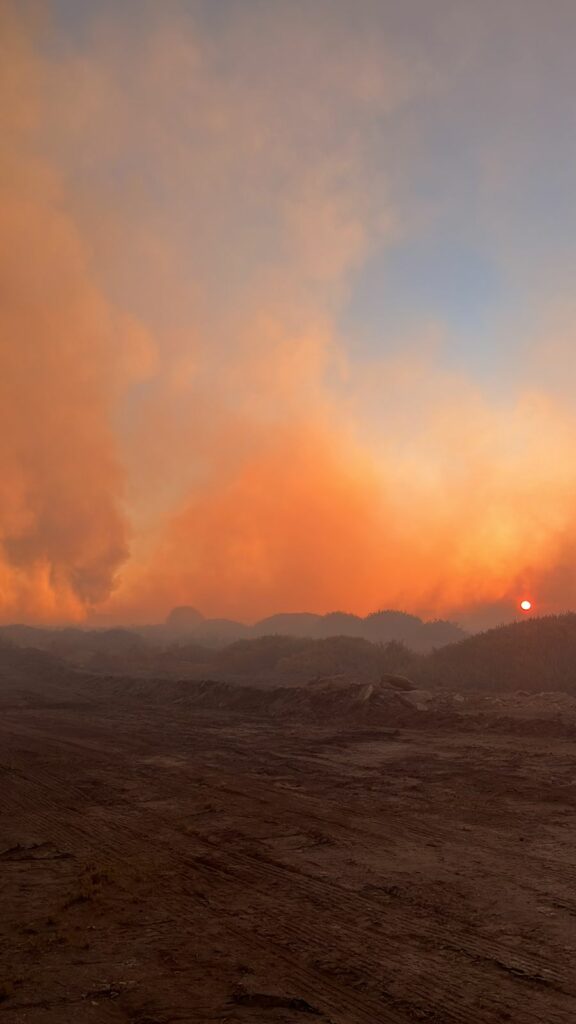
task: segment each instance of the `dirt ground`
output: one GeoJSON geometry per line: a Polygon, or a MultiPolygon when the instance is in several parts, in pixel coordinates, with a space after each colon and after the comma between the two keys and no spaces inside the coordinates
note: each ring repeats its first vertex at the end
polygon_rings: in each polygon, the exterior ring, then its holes
{"type": "Polygon", "coordinates": [[[304,1022],[315,1018],[328,1024],[478,1024],[508,1021],[518,1024],[567,1024],[576,1020],[576,743],[569,739],[484,732],[273,722],[234,713],[188,709],[140,695],[122,696],[118,694],[84,699],[0,697],[0,1024],[230,1022],[304,1022]]]}

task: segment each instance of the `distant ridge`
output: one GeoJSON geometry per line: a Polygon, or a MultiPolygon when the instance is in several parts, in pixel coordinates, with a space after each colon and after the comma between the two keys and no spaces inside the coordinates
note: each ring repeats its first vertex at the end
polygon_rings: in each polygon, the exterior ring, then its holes
{"type": "MultiPolygon", "coordinates": [[[[340,677],[352,683],[376,683],[389,673],[407,675],[419,688],[466,693],[562,692],[576,695],[576,613],[534,618],[488,630],[442,646],[441,639],[462,631],[447,622],[424,623],[416,617],[394,612],[382,612],[363,620],[338,613],[325,616],[274,616],[253,627],[242,627],[248,635],[228,642],[199,636],[197,629],[176,635],[163,625],[137,630],[120,629],[84,630],[78,628],[48,629],[18,625],[0,627],[0,678],[13,681],[30,676],[39,680],[65,676],[75,669],[95,674],[154,679],[208,679],[266,686],[300,686],[317,679],[340,677]],[[359,625],[371,632],[371,639],[352,633],[359,625]],[[328,634],[339,627],[339,635],[318,636],[324,629],[328,634]],[[249,635],[260,628],[269,631],[260,636],[249,635]],[[305,627],[316,636],[301,636],[305,627]],[[434,646],[422,649],[434,637],[434,646]]],[[[223,624],[232,631],[233,623],[224,620],[204,620],[201,625],[218,631],[223,624]]]]}
{"type": "MultiPolygon", "coordinates": [[[[251,626],[225,619],[204,619],[200,621],[194,620],[198,613],[191,608],[188,622],[184,608],[171,611],[166,624],[171,633],[199,643],[227,644],[236,640],[276,635],[317,639],[326,639],[338,636],[355,637],[377,643],[402,642],[418,653],[425,653],[438,646],[459,641],[467,636],[464,630],[455,623],[443,620],[425,621],[417,616],[395,610],[380,610],[363,617],[340,611],[331,612],[324,615],[307,612],[280,613],[264,618],[251,626]]],[[[161,631],[162,627],[151,627],[155,632],[161,631]]]]}
{"type": "Polygon", "coordinates": [[[225,618],[208,619],[193,607],[179,606],[170,612],[165,622],[146,626],[132,626],[96,629],[77,627],[50,628],[16,624],[0,626],[0,636],[18,645],[50,650],[57,648],[59,655],[65,647],[67,656],[76,648],[85,648],[88,641],[95,649],[134,650],[145,641],[157,645],[186,642],[215,647],[222,647],[242,639],[255,639],[267,636],[283,636],[313,639],[329,639],[335,637],[358,638],[381,644],[396,641],[404,644],[417,653],[426,653],[434,648],[463,640],[468,634],[455,623],[443,620],[424,621],[417,616],[394,610],[381,610],[362,617],[338,611],[322,615],[308,612],[280,613],[264,618],[252,625],[225,618]]]}

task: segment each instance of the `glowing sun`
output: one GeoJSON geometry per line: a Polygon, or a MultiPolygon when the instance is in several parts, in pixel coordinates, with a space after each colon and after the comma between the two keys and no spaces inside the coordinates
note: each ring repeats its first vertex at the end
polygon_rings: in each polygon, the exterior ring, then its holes
{"type": "Polygon", "coordinates": [[[526,599],[521,601],[520,606],[522,610],[526,612],[531,610],[532,606],[532,602],[526,599]]]}

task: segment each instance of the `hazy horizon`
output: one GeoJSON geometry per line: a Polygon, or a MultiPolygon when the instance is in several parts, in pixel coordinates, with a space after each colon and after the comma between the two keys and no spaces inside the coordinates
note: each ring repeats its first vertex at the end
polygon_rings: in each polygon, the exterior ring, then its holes
{"type": "MultiPolygon", "coordinates": [[[[550,614],[565,615],[575,614],[570,608],[542,615],[535,613],[511,612],[504,618],[497,609],[485,609],[460,620],[440,616],[424,617],[405,609],[379,608],[362,615],[340,609],[332,609],[324,613],[312,612],[308,609],[279,609],[257,619],[246,619],[204,615],[200,610],[189,605],[178,605],[148,619],[120,619],[102,614],[93,613],[80,620],[74,619],[65,619],[42,622],[32,619],[6,619],[0,622],[0,628],[18,626],[53,629],[82,628],[92,630],[122,629],[127,630],[168,625],[174,612],[183,610],[192,612],[198,615],[197,623],[178,627],[184,631],[197,629],[201,632],[203,625],[215,625],[220,622],[239,625],[250,630],[271,619],[296,619],[309,617],[320,620],[341,617],[348,619],[357,619],[360,624],[379,616],[397,616],[420,622],[425,626],[432,626],[436,624],[454,626],[466,633],[475,633],[532,619],[547,618],[550,614]]],[[[336,632],[327,636],[347,635],[336,632]]]]}

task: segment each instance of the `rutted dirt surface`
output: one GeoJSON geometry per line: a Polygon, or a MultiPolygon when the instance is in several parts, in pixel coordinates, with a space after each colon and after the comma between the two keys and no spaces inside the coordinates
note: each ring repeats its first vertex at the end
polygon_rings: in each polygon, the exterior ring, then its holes
{"type": "Polygon", "coordinates": [[[81,1024],[93,1021],[169,1024],[176,1022],[304,1022],[314,1019],[335,1024],[463,1024],[510,1021],[516,1024],[567,1024],[576,1020],[576,743],[567,736],[516,735],[512,732],[343,723],[262,718],[226,708],[205,709],[104,685],[100,696],[53,690],[53,696],[0,696],[0,1024],[81,1024]]]}

